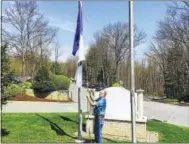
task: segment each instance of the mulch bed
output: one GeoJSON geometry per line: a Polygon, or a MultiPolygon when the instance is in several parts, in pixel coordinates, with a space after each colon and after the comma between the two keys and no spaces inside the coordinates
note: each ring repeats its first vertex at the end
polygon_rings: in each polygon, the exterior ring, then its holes
{"type": "Polygon", "coordinates": [[[10,99],[12,101],[33,101],[48,102],[74,102],[70,99],[66,101],[65,99],[64,101],[58,100],[52,100],[41,98],[34,97],[25,95],[23,96],[17,96],[10,99]]]}

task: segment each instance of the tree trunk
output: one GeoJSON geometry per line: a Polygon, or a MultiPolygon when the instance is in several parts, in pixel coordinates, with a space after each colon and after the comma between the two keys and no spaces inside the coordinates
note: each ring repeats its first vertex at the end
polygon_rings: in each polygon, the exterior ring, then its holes
{"type": "Polygon", "coordinates": [[[25,75],[25,58],[23,54],[22,56],[22,77],[26,76],[25,75]]]}

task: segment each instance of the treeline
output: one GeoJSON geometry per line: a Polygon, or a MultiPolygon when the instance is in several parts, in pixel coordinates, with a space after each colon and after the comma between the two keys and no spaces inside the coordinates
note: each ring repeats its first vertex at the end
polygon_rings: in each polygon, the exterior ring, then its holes
{"type": "Polygon", "coordinates": [[[34,76],[43,63],[45,63],[49,61],[49,57],[51,52],[50,49],[50,45],[54,45],[56,36],[58,29],[49,25],[49,21],[45,19],[45,18],[39,11],[37,5],[35,1],[29,1],[25,2],[21,1],[15,1],[14,4],[7,8],[6,8],[4,13],[2,17],[2,43],[7,45],[9,49],[9,55],[12,55],[21,65],[21,74],[19,75],[25,76],[29,76],[34,77],[34,76]]]}
{"type": "MultiPolygon", "coordinates": [[[[135,80],[136,88],[140,88],[144,89],[147,95],[155,95],[162,96],[164,95],[170,98],[178,98],[189,93],[189,2],[175,2],[168,6],[166,15],[163,20],[158,22],[158,28],[150,46],[150,50],[145,54],[146,56],[145,60],[141,60],[140,62],[135,62],[135,80]]],[[[84,66],[84,79],[92,83],[97,83],[101,82],[106,84],[109,86],[116,82],[123,81],[126,88],[130,89],[130,73],[129,50],[129,36],[128,23],[119,23],[110,24],[106,26],[101,30],[97,32],[94,36],[95,41],[90,47],[88,52],[86,56],[87,58],[86,62],[84,66]]],[[[134,37],[135,47],[136,47],[135,51],[137,51],[137,46],[145,40],[145,33],[137,29],[136,25],[134,31],[135,35],[134,37]]]]}
{"type": "Polygon", "coordinates": [[[174,98],[178,98],[184,95],[189,95],[189,2],[178,2],[180,3],[175,3],[169,6],[168,5],[167,13],[166,17],[161,21],[158,24],[158,29],[154,38],[154,40],[152,43],[150,53],[149,51],[148,56],[155,60],[158,65],[158,71],[161,72],[161,77],[163,78],[163,82],[164,92],[167,97],[174,98]]]}
{"type": "MultiPolygon", "coordinates": [[[[149,51],[145,55],[145,59],[135,62],[135,81],[136,89],[141,88],[145,90],[146,95],[150,95],[165,96],[173,98],[178,98],[188,93],[189,93],[189,2],[175,2],[168,6],[166,15],[162,20],[158,22],[158,27],[151,43],[149,51]]],[[[58,60],[61,54],[59,45],[56,41],[56,36],[58,29],[50,26],[48,22],[43,15],[39,13],[37,5],[33,0],[28,2],[17,2],[10,8],[6,9],[2,19],[3,25],[3,38],[2,36],[3,43],[6,43],[12,56],[10,67],[15,69],[18,75],[34,77],[42,64],[47,66],[50,71],[55,74],[62,74],[74,78],[77,66],[77,58],[73,57],[69,57],[65,63],[59,63],[58,60]],[[50,54],[50,48],[54,50],[55,56],[55,62],[51,62],[49,58],[50,54]],[[7,25],[11,26],[11,30],[6,27],[7,25]]],[[[130,68],[129,45],[129,27],[128,23],[117,22],[108,24],[102,29],[98,31],[94,34],[94,41],[90,46],[86,55],[86,59],[83,70],[83,79],[92,83],[104,83],[108,86],[111,86],[121,80],[126,88],[130,89],[130,68]]],[[[146,34],[135,25],[134,28],[134,42],[135,52],[137,52],[137,46],[146,41],[145,40],[146,34]]]]}

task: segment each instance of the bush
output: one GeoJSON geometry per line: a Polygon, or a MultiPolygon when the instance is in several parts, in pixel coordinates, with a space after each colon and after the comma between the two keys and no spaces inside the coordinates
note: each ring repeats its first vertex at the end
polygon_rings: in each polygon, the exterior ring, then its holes
{"type": "Polygon", "coordinates": [[[111,86],[114,87],[122,87],[119,83],[115,83],[111,86]]]}
{"type": "Polygon", "coordinates": [[[34,90],[35,91],[39,93],[50,92],[57,90],[56,89],[54,84],[50,81],[42,81],[40,82],[34,82],[33,88],[34,90]]]}
{"type": "Polygon", "coordinates": [[[25,91],[22,85],[20,84],[12,84],[8,86],[5,90],[5,95],[8,97],[13,97],[21,95],[23,95],[25,91]]]}
{"type": "Polygon", "coordinates": [[[26,82],[20,85],[25,89],[31,89],[33,87],[31,82],[26,82]]]}
{"type": "Polygon", "coordinates": [[[38,82],[43,81],[51,81],[51,76],[50,71],[46,66],[42,66],[38,71],[34,79],[34,80],[38,82]]]}
{"type": "Polygon", "coordinates": [[[51,79],[52,81],[51,75],[49,70],[46,66],[42,66],[38,71],[34,79],[33,87],[34,91],[38,92],[39,93],[47,92],[51,92],[56,90],[55,86],[52,82],[51,79]]]}
{"type": "Polygon", "coordinates": [[[63,75],[55,75],[53,78],[53,83],[54,83],[57,90],[68,90],[68,89],[70,85],[70,79],[67,77],[63,75]]]}

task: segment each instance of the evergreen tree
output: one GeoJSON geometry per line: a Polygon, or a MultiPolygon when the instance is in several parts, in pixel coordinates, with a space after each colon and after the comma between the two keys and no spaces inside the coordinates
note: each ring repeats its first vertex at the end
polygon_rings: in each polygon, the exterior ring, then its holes
{"type": "Polygon", "coordinates": [[[5,90],[8,85],[12,82],[12,78],[14,74],[13,70],[12,72],[10,68],[10,63],[9,59],[8,52],[7,53],[8,49],[7,44],[6,44],[2,46],[1,47],[1,94],[2,92],[1,99],[1,103],[4,104],[6,102],[7,98],[7,96],[5,90]]]}

